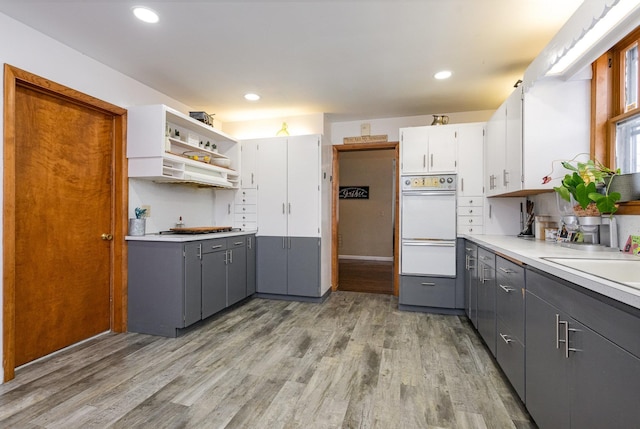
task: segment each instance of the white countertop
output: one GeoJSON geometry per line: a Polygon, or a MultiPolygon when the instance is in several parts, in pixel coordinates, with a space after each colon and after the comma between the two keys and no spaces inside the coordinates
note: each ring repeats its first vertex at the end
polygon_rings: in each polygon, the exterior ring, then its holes
{"type": "MultiPolygon", "coordinates": [[[[463,237],[486,248],[558,277],[636,308],[640,308],[640,289],[621,283],[612,280],[603,276],[599,276],[558,264],[542,258],[557,258],[615,260],[623,260],[638,261],[638,269],[640,269],[640,257],[611,251],[589,251],[562,247],[559,243],[524,239],[513,236],[485,235],[467,235],[463,237]]],[[[640,275],[637,281],[640,281],[640,275]]]]}
{"type": "Polygon", "coordinates": [[[126,236],[125,241],[143,241],[166,242],[186,242],[222,238],[244,235],[256,234],[257,230],[246,230],[244,231],[236,231],[212,233],[200,234],[161,234],[157,233],[151,234],[147,234],[143,236],[126,236]]]}

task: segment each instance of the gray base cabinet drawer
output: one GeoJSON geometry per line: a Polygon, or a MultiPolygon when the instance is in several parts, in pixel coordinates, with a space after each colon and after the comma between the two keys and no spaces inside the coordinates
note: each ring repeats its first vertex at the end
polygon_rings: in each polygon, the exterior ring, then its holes
{"type": "Polygon", "coordinates": [[[516,337],[500,318],[497,323],[497,335],[496,358],[500,366],[520,398],[524,403],[525,397],[525,345],[516,337]]]}
{"type": "MultiPolygon", "coordinates": [[[[496,309],[497,317],[503,321],[505,325],[509,327],[510,334],[522,342],[524,342],[524,321],[525,279],[524,268],[497,255],[496,260],[496,309]]],[[[499,337],[496,341],[500,341],[499,337]]]]}
{"type": "Polygon", "coordinates": [[[401,276],[399,303],[404,305],[421,306],[441,308],[456,308],[456,282],[455,278],[426,277],[416,276],[401,276]]]}

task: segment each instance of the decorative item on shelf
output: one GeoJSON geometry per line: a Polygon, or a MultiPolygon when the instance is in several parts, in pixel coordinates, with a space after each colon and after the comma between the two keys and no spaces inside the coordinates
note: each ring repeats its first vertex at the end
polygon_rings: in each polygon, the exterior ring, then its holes
{"type": "Polygon", "coordinates": [[[546,184],[552,181],[553,163],[560,162],[563,167],[573,173],[566,174],[562,180],[561,185],[553,188],[563,200],[572,203],[572,208],[577,217],[592,216],[599,216],[603,213],[614,214],[617,210],[617,202],[622,198],[619,192],[610,192],[610,186],[614,177],[619,173],[619,169],[613,170],[605,166],[597,160],[589,159],[585,162],[577,161],[577,158],[586,154],[579,154],[569,161],[559,160],[552,161],[552,171],[542,179],[542,183],[546,184]]]}
{"type": "Polygon", "coordinates": [[[137,206],[134,211],[136,218],[129,218],[129,236],[144,236],[146,227],[146,219],[145,214],[146,216],[147,209],[143,209],[137,206]]]}
{"type": "Polygon", "coordinates": [[[432,126],[439,125],[445,125],[449,123],[449,117],[446,115],[432,115],[434,119],[433,120],[431,124],[432,126]]]}
{"type": "MultiPolygon", "coordinates": [[[[210,149],[212,152],[217,153],[218,151],[217,145],[214,143],[210,145],[210,149]]],[[[209,144],[209,142],[206,143],[209,144]]]]}
{"type": "Polygon", "coordinates": [[[368,136],[364,136],[350,137],[343,137],[343,144],[369,143],[386,143],[388,140],[388,135],[372,135],[368,136]]]}
{"type": "Polygon", "coordinates": [[[288,126],[286,122],[283,122],[282,125],[281,129],[276,133],[276,136],[289,136],[288,126]]]}
{"type": "Polygon", "coordinates": [[[205,163],[209,163],[212,157],[208,154],[203,152],[193,151],[186,151],[182,153],[182,155],[188,158],[196,161],[200,161],[205,163]]]}
{"type": "Polygon", "coordinates": [[[190,111],[189,113],[190,117],[212,127],[214,126],[213,119],[214,114],[209,114],[203,111],[190,111]]]}

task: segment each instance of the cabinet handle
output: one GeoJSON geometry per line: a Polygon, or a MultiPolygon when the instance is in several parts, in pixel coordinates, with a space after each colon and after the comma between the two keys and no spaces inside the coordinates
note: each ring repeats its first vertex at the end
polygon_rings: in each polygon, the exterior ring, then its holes
{"type": "MultiPolygon", "coordinates": [[[[566,329],[568,329],[568,322],[566,321],[561,321],[560,318],[559,314],[555,314],[556,322],[556,349],[560,349],[560,343],[567,343],[567,339],[565,335],[565,339],[560,339],[560,325],[565,325],[566,329]]],[[[565,334],[568,332],[565,329],[565,334]]]]}
{"type": "Polygon", "coordinates": [[[251,173],[251,184],[254,184],[254,173],[251,173]]]}
{"type": "Polygon", "coordinates": [[[247,237],[248,242],[247,244],[249,249],[252,249],[252,237],[247,237]]]}
{"type": "Polygon", "coordinates": [[[468,212],[469,214],[473,214],[473,209],[469,209],[468,212]]]}
{"type": "Polygon", "coordinates": [[[471,204],[473,204],[473,200],[469,200],[469,204],[473,205],[471,204]]]}
{"type": "Polygon", "coordinates": [[[508,175],[509,174],[507,170],[505,168],[503,171],[503,185],[505,188],[509,184],[508,175]]]}
{"type": "Polygon", "coordinates": [[[469,224],[473,223],[473,219],[470,219],[468,220],[469,224]]]}
{"type": "Polygon", "coordinates": [[[460,180],[461,184],[460,188],[461,192],[464,192],[464,178],[461,178],[460,180]]]}
{"type": "Polygon", "coordinates": [[[566,327],[566,331],[565,354],[565,358],[569,359],[569,352],[578,352],[582,351],[576,348],[570,347],[569,346],[569,332],[579,332],[580,330],[573,328],[569,328],[569,324],[567,321],[566,327]]]}
{"type": "Polygon", "coordinates": [[[202,245],[200,244],[198,244],[198,251],[197,255],[198,259],[202,260],[202,245]]]}
{"type": "Polygon", "coordinates": [[[501,267],[499,267],[499,270],[506,274],[510,274],[515,273],[515,271],[501,267]]]}
{"type": "Polygon", "coordinates": [[[211,246],[211,249],[217,249],[222,247],[222,245],[214,245],[216,246],[211,246]]]}
{"type": "Polygon", "coordinates": [[[469,270],[469,255],[465,255],[465,270],[469,270]]]}
{"type": "Polygon", "coordinates": [[[430,156],[430,167],[433,168],[434,160],[434,156],[432,153],[430,156]]]}
{"type": "Polygon", "coordinates": [[[422,283],[421,284],[421,285],[426,286],[436,286],[436,284],[431,282],[424,282],[422,283]]]}
{"type": "Polygon", "coordinates": [[[283,201],[282,206],[282,212],[283,214],[287,213],[285,211],[285,204],[283,201]]]}
{"type": "Polygon", "coordinates": [[[470,248],[466,248],[465,246],[465,250],[469,252],[470,252],[474,249],[470,248]]]}
{"type": "Polygon", "coordinates": [[[513,341],[508,335],[500,333],[501,334],[499,334],[502,339],[506,344],[510,344],[513,341]]]}
{"type": "Polygon", "coordinates": [[[233,262],[233,251],[231,250],[229,250],[229,264],[232,264],[233,262]]]}
{"type": "Polygon", "coordinates": [[[231,214],[231,205],[229,202],[228,207],[228,214],[231,214]]]}
{"type": "Polygon", "coordinates": [[[507,293],[509,293],[516,289],[506,286],[499,284],[499,287],[505,291],[507,293]]]}
{"type": "Polygon", "coordinates": [[[288,213],[291,214],[291,203],[289,203],[288,206],[288,213]]]}
{"type": "Polygon", "coordinates": [[[285,240],[287,238],[283,237],[282,240],[282,245],[283,249],[286,249],[285,240]]]}
{"type": "Polygon", "coordinates": [[[423,157],[423,168],[426,168],[426,154],[424,154],[423,157]]]}
{"type": "Polygon", "coordinates": [[[288,241],[288,248],[291,249],[291,239],[289,236],[288,241]]]}
{"type": "Polygon", "coordinates": [[[228,263],[228,251],[225,251],[224,254],[224,262],[226,266],[228,263]]]}
{"type": "Polygon", "coordinates": [[[493,218],[492,217],[492,206],[490,203],[489,208],[489,219],[493,218]]]}
{"type": "Polygon", "coordinates": [[[238,242],[234,242],[234,246],[235,244],[236,246],[244,244],[244,242],[240,241],[238,242]]]}

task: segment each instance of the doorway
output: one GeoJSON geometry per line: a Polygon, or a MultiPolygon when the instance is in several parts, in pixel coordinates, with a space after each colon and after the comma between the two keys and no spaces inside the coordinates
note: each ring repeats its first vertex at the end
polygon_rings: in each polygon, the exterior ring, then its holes
{"type": "Polygon", "coordinates": [[[11,66],[5,64],[4,137],[3,316],[4,380],[14,378],[16,367],[106,331],[126,331],[126,253],[124,239],[126,233],[127,183],[125,150],[126,110],[99,100],[11,66]]]}
{"type": "Polygon", "coordinates": [[[399,223],[397,218],[398,208],[397,180],[398,144],[397,143],[338,145],[333,145],[332,264],[332,290],[343,290],[374,293],[398,294],[398,233],[399,223]]]}

